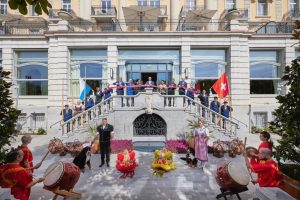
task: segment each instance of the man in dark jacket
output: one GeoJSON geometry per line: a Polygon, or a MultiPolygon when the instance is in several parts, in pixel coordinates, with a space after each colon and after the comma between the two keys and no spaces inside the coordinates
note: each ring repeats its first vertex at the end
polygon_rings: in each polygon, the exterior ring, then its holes
{"type": "MultiPolygon", "coordinates": [[[[210,106],[209,105],[209,98],[207,94],[206,95],[206,90],[202,90],[202,92],[198,97],[200,100],[201,104],[205,106],[206,107],[210,106]]],[[[203,107],[202,112],[202,116],[205,117],[205,110],[203,107]]]]}
{"type": "MultiPolygon", "coordinates": [[[[100,103],[101,102],[103,97],[103,93],[97,85],[96,90],[95,94],[94,92],[95,98],[95,103],[96,105],[100,103]]],[[[101,115],[101,105],[99,105],[98,108],[98,115],[101,115]]]]}
{"type": "Polygon", "coordinates": [[[99,140],[101,156],[101,163],[98,167],[102,167],[106,160],[107,167],[111,166],[110,165],[110,142],[114,135],[114,127],[111,125],[107,123],[107,118],[103,118],[102,120],[102,124],[97,127],[97,132],[99,135],[99,140]]]}
{"type": "MultiPolygon", "coordinates": [[[[85,102],[85,110],[87,110],[91,108],[95,105],[94,102],[93,97],[92,99],[90,94],[89,94],[86,99],[85,102]]],[[[91,119],[91,111],[88,111],[88,115],[90,121],[91,119]]]]}
{"type": "Polygon", "coordinates": [[[124,95],[124,90],[125,84],[122,80],[122,77],[121,77],[118,79],[120,80],[112,84],[115,85],[116,85],[117,89],[116,90],[117,95],[124,95]]]}
{"type": "Polygon", "coordinates": [[[180,80],[178,84],[179,90],[179,95],[185,95],[186,90],[187,86],[187,83],[185,82],[185,78],[182,78],[181,82],[180,80]]]}
{"type": "MultiPolygon", "coordinates": [[[[210,108],[211,110],[216,112],[219,113],[220,111],[219,112],[220,106],[220,102],[219,104],[218,98],[216,95],[214,98],[214,102],[213,100],[210,104],[210,108]]],[[[215,115],[216,114],[212,113],[212,120],[214,124],[215,122],[215,115]]]]}
{"type": "MultiPolygon", "coordinates": [[[[71,119],[72,117],[72,111],[73,110],[69,109],[69,105],[65,105],[65,108],[64,108],[62,113],[60,114],[63,115],[63,121],[65,122],[71,119]]],[[[70,121],[67,125],[67,132],[71,131],[70,130],[70,121]]]]}

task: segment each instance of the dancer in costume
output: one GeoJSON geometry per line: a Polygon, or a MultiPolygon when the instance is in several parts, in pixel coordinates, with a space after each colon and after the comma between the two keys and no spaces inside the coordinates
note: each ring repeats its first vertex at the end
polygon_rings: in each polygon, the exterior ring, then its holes
{"type": "Polygon", "coordinates": [[[137,166],[138,166],[135,159],[135,152],[131,150],[127,150],[127,149],[117,155],[117,160],[116,167],[119,171],[123,173],[123,175],[119,177],[121,178],[125,178],[128,177],[132,178],[134,175],[134,171],[137,166]]]}

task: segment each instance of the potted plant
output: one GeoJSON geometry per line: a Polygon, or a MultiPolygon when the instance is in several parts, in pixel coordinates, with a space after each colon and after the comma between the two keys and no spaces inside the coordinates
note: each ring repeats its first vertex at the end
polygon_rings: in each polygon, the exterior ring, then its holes
{"type": "MultiPolygon", "coordinates": [[[[300,120],[299,116],[300,110],[300,101],[299,103],[300,95],[299,89],[300,85],[300,57],[293,60],[290,66],[286,66],[282,80],[287,87],[288,91],[285,95],[280,95],[275,98],[278,100],[279,106],[274,113],[275,118],[270,124],[270,128],[272,132],[277,134],[281,136],[281,140],[278,140],[278,144],[275,148],[274,154],[283,171],[285,187],[284,190],[296,198],[300,196],[300,120]]],[[[295,31],[293,39],[300,40],[300,31],[295,31]]],[[[300,23],[296,23],[296,29],[299,29],[300,23]]]]}
{"type": "Polygon", "coordinates": [[[37,135],[45,135],[46,134],[46,130],[42,128],[38,128],[37,133],[37,135]]]}
{"type": "Polygon", "coordinates": [[[234,3],[233,8],[229,9],[227,12],[225,16],[225,20],[226,19],[229,21],[236,19],[240,14],[240,12],[236,9],[236,5],[234,3]]]}

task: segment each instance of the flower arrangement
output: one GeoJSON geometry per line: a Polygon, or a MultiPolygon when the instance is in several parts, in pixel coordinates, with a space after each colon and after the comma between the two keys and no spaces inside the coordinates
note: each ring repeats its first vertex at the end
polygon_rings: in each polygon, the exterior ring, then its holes
{"type": "Polygon", "coordinates": [[[172,152],[173,153],[186,153],[188,149],[188,146],[185,140],[179,139],[177,140],[167,140],[166,143],[166,149],[172,152]]]}
{"type": "Polygon", "coordinates": [[[117,153],[122,151],[126,149],[133,149],[133,145],[132,140],[112,140],[111,143],[111,152],[113,153],[117,153]]]}

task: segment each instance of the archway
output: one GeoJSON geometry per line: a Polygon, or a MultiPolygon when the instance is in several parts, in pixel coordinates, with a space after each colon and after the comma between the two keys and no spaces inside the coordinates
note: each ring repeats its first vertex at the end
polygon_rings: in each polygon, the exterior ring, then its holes
{"type": "Polygon", "coordinates": [[[135,119],[133,123],[133,136],[166,136],[167,130],[167,125],[164,119],[158,115],[156,114],[142,114],[135,119]]]}

